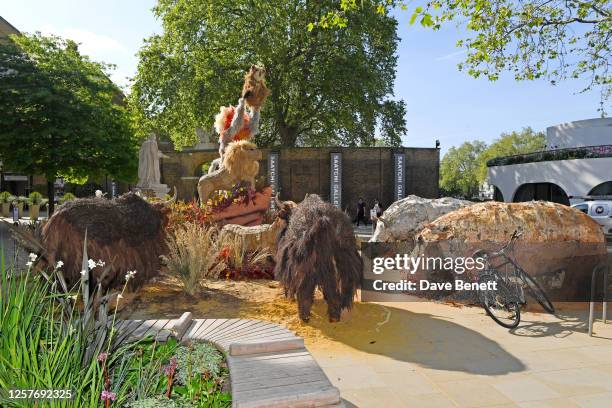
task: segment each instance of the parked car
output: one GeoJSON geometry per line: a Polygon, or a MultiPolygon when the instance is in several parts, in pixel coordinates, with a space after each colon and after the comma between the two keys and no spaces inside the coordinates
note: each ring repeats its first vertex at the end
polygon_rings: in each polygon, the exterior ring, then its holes
{"type": "Polygon", "coordinates": [[[572,208],[575,208],[583,212],[593,218],[597,223],[601,225],[606,235],[612,236],[612,200],[592,200],[572,205],[572,208]]]}

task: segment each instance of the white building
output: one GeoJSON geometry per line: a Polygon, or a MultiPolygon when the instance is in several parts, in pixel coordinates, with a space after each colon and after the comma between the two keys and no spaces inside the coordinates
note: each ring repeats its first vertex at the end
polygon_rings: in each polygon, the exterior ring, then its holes
{"type": "Polygon", "coordinates": [[[612,195],[612,118],[604,118],[579,121],[548,127],[546,138],[546,151],[494,159],[488,162],[488,183],[494,186],[496,200],[510,202],[518,202],[536,200],[545,200],[568,204],[573,204],[582,200],[576,197],[591,195],[612,195]]]}

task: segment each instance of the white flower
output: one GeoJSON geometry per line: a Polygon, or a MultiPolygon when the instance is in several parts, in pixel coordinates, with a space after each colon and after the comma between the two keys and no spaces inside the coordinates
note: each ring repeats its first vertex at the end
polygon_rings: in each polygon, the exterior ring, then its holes
{"type": "Polygon", "coordinates": [[[88,262],[88,267],[90,270],[95,268],[97,265],[95,261],[91,259],[89,259],[88,262]]]}
{"type": "Polygon", "coordinates": [[[77,299],[78,295],[74,294],[76,295],[70,295],[69,297],[70,299],[75,300],[77,299]]]}
{"type": "Polygon", "coordinates": [[[117,299],[123,299],[123,295],[119,294],[117,295],[117,299]]]}
{"type": "Polygon", "coordinates": [[[98,260],[97,265],[98,266],[103,267],[105,266],[105,262],[101,260],[98,260]]]}
{"type": "Polygon", "coordinates": [[[59,260],[56,265],[56,269],[58,269],[62,267],[64,265],[63,261],[59,260]]]}
{"type": "Polygon", "coordinates": [[[34,264],[33,263],[32,261],[28,261],[26,264],[26,266],[30,267],[34,264]]]}
{"type": "Polygon", "coordinates": [[[125,280],[128,281],[130,279],[134,278],[135,274],[136,274],[136,270],[132,270],[134,271],[128,271],[125,276],[125,280]]]}
{"type": "Polygon", "coordinates": [[[85,270],[83,270],[79,273],[83,276],[86,276],[87,275],[87,271],[85,270]]]}
{"type": "Polygon", "coordinates": [[[30,253],[29,256],[29,258],[32,262],[36,260],[37,259],[37,255],[34,253],[30,253]]]}

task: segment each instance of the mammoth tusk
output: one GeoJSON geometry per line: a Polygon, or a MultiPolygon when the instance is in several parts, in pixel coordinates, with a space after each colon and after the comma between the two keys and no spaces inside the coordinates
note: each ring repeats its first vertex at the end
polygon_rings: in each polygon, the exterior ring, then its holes
{"type": "Polygon", "coordinates": [[[174,194],[172,198],[168,200],[163,202],[164,205],[170,205],[174,203],[177,199],[178,196],[176,186],[174,186],[174,194]]]}
{"type": "Polygon", "coordinates": [[[274,198],[274,201],[277,208],[278,209],[282,208],[283,204],[283,202],[279,200],[279,192],[277,192],[274,198]]]}

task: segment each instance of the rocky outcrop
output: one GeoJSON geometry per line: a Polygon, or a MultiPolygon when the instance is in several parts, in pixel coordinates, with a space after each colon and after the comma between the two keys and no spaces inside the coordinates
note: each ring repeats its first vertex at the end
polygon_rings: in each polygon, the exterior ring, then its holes
{"type": "MultiPolygon", "coordinates": [[[[426,256],[459,258],[472,257],[476,250],[497,251],[507,243],[515,231],[520,231],[521,235],[508,250],[508,255],[529,274],[535,277],[548,294],[551,300],[582,301],[588,300],[592,270],[595,266],[606,261],[605,237],[598,224],[585,214],[568,206],[549,202],[532,202],[521,203],[485,202],[458,209],[441,216],[427,225],[415,236],[416,246],[412,253],[426,256]]],[[[419,270],[423,277],[434,280],[446,281],[458,278],[456,274],[444,270],[419,270]]],[[[459,275],[459,280],[467,277],[459,275]]]]}
{"type": "Polygon", "coordinates": [[[382,242],[405,241],[412,240],[415,234],[421,230],[424,225],[447,213],[472,204],[471,202],[448,197],[436,199],[428,199],[411,195],[403,199],[395,202],[385,210],[380,218],[370,242],[382,242]]]}

